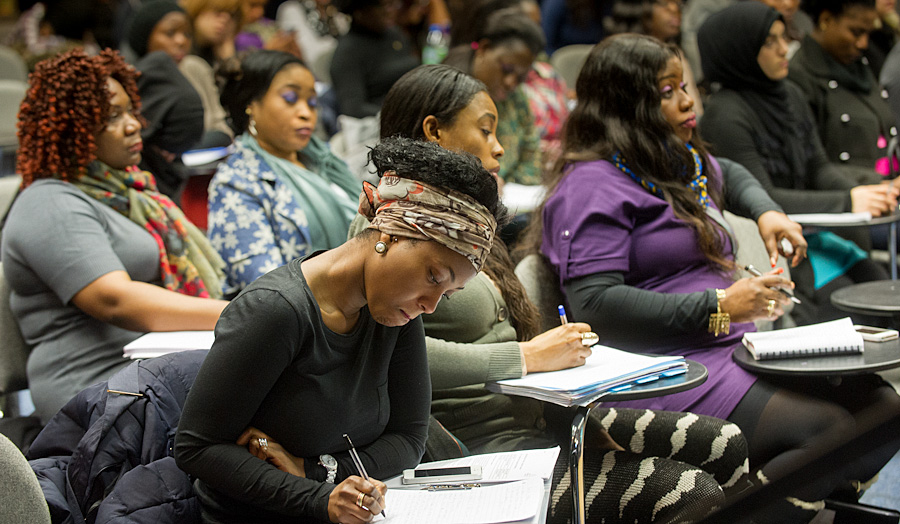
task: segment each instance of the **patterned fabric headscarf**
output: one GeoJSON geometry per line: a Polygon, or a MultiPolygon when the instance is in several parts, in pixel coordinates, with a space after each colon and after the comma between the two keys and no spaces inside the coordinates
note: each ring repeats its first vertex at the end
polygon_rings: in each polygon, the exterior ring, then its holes
{"type": "Polygon", "coordinates": [[[401,178],[392,171],[386,171],[377,186],[365,182],[360,198],[359,212],[370,220],[369,227],[387,234],[435,241],[464,256],[480,271],[491,249],[497,224],[496,220],[486,208],[469,196],[459,192],[435,187],[418,181],[401,178]]]}
{"type": "Polygon", "coordinates": [[[87,194],[110,207],[151,233],[159,248],[162,283],[166,289],[187,295],[205,298],[221,298],[224,262],[199,229],[186,219],[182,211],[166,196],[158,192],[153,175],[134,166],[121,170],[113,169],[99,161],[94,161],[73,183],[87,194]]]}

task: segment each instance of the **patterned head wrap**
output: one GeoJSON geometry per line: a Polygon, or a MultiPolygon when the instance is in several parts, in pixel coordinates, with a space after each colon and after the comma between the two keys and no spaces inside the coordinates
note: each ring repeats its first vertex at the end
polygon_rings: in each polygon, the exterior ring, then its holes
{"type": "Polygon", "coordinates": [[[486,208],[469,196],[459,192],[435,187],[418,181],[401,178],[392,171],[385,171],[377,187],[367,182],[363,184],[363,191],[360,195],[359,212],[370,220],[370,227],[390,235],[396,235],[425,240],[433,240],[466,257],[479,272],[491,248],[497,224],[496,220],[486,208]]]}

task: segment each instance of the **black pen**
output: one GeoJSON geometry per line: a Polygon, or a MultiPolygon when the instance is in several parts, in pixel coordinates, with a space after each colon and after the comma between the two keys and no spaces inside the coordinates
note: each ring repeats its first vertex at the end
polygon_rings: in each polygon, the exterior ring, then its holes
{"type": "MultiPolygon", "coordinates": [[[[369,480],[369,477],[353,444],[348,434],[343,434],[343,436],[346,440],[349,446],[349,452],[354,463],[357,469],[360,476],[366,480],[369,480]]],[[[385,512],[382,509],[381,515],[386,518],[385,512]]]]}
{"type": "MultiPolygon", "coordinates": [[[[795,304],[801,304],[801,301],[792,294],[792,293],[781,287],[776,287],[774,288],[792,300],[795,304]]],[[[744,269],[753,275],[758,277],[764,275],[752,265],[747,265],[744,269]]]]}

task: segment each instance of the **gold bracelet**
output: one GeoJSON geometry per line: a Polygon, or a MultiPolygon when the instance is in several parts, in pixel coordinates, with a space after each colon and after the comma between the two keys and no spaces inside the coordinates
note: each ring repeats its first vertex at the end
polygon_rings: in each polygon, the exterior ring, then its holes
{"type": "Polygon", "coordinates": [[[730,314],[722,311],[721,306],[721,301],[725,298],[726,294],[725,290],[721,289],[716,289],[717,307],[717,312],[710,315],[709,321],[708,332],[712,333],[717,337],[721,334],[729,334],[730,330],[730,314]]]}

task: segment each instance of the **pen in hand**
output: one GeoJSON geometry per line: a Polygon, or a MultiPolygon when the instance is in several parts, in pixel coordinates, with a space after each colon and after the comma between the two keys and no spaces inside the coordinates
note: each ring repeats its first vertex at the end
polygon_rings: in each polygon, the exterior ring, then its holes
{"type": "Polygon", "coordinates": [[[558,310],[560,318],[561,324],[564,325],[568,323],[565,309],[563,305],[558,305],[558,310]]]}
{"type": "MultiPolygon", "coordinates": [[[[801,304],[801,301],[797,298],[789,291],[781,287],[775,287],[775,289],[782,293],[792,301],[797,304],[801,304]]],[[[743,268],[753,275],[758,277],[764,275],[752,265],[747,265],[743,268]]]]}
{"type": "MultiPolygon", "coordinates": [[[[343,436],[346,440],[349,446],[349,452],[352,459],[357,469],[360,476],[365,480],[369,480],[369,477],[353,444],[348,434],[343,434],[343,436]]],[[[385,512],[382,509],[381,515],[386,518],[385,512]]]]}

